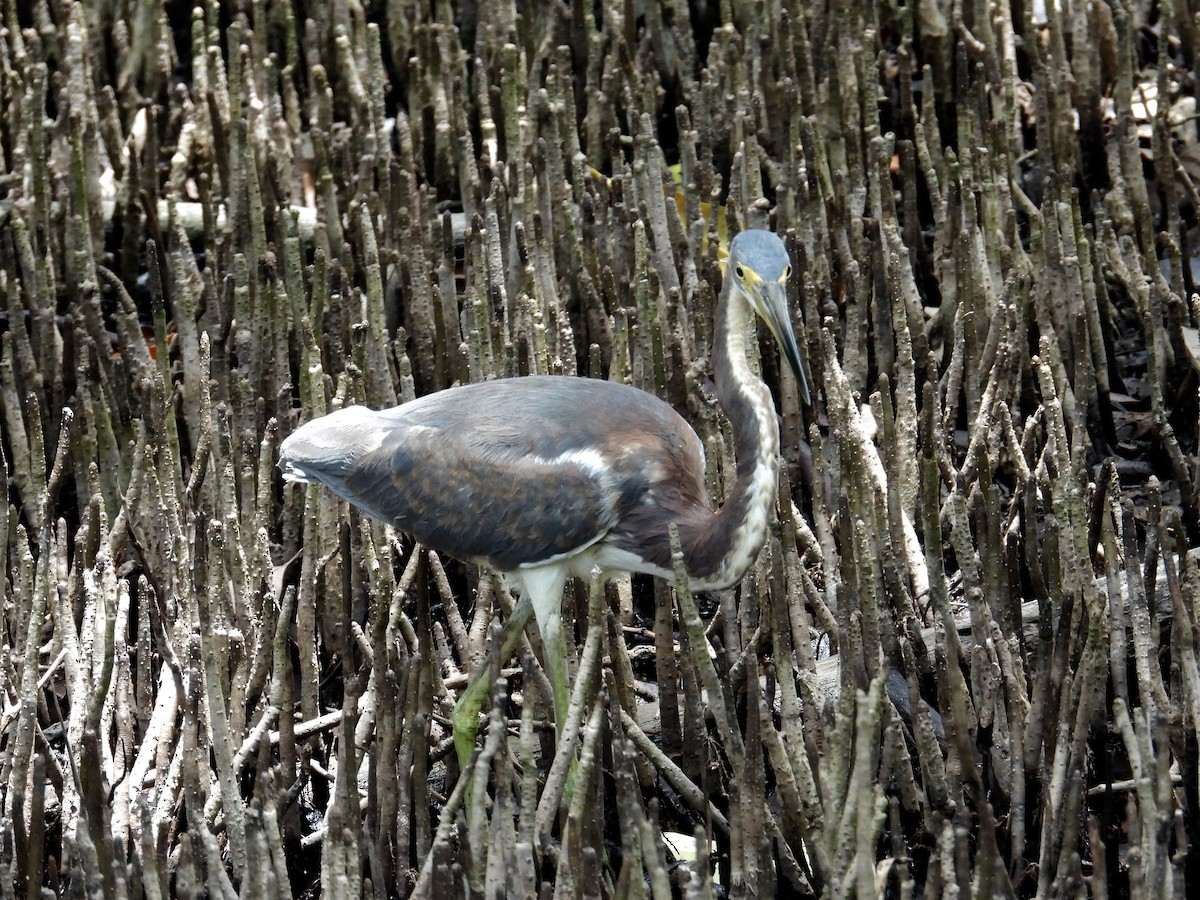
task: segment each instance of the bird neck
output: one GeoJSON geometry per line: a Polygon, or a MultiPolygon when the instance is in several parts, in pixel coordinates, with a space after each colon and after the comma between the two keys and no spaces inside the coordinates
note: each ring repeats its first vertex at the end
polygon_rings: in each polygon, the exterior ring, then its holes
{"type": "Polygon", "coordinates": [[[780,439],[775,408],[768,388],[750,368],[746,350],[747,331],[754,313],[739,293],[727,284],[718,303],[712,363],[717,397],[732,427],[737,476],[720,510],[707,521],[699,524],[691,540],[684,540],[685,557],[696,588],[720,589],[738,583],[753,563],[765,541],[777,487],[780,439]]]}

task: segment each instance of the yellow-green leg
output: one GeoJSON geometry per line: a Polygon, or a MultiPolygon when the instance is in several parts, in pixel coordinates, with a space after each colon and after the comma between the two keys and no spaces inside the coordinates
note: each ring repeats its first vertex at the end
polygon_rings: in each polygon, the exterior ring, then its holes
{"type": "Polygon", "coordinates": [[[500,644],[491,646],[482,665],[456,704],[451,716],[454,740],[460,769],[465,771],[474,750],[480,712],[492,686],[491,676],[496,658],[503,662],[511,656],[526,626],[533,614],[532,602],[522,596],[502,631],[500,644]]]}
{"type": "Polygon", "coordinates": [[[469,685],[454,708],[452,722],[456,751],[462,770],[467,766],[473,753],[480,712],[491,687],[490,675],[497,652],[502,662],[511,656],[531,616],[536,616],[545,652],[543,667],[552,686],[556,729],[560,731],[565,724],[570,702],[566,646],[561,625],[561,602],[567,574],[556,566],[524,570],[509,578],[520,587],[520,600],[503,629],[499,648],[493,645],[479,672],[469,685]]]}

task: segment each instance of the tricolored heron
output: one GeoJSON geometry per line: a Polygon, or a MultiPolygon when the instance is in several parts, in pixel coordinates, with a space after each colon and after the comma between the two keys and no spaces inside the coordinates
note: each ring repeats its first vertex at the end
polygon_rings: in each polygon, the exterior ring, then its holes
{"type": "MultiPolygon", "coordinates": [[[[784,242],[767,230],[747,230],[733,238],[717,309],[712,363],[717,397],[732,426],[738,474],[722,508],[714,511],[706,494],[704,450],[697,434],[673,408],[653,395],[620,383],[564,376],[531,376],[457,386],[380,412],[353,405],[306,423],[282,443],[280,465],[287,480],[319,484],[439,553],[492,566],[522,597],[509,622],[502,655],[508,656],[532,613],[541,631],[559,728],[565,721],[569,699],[561,621],[562,594],[569,576],[588,578],[594,570],[634,572],[673,578],[669,525],[676,524],[692,589],[719,590],[737,584],[755,560],[765,540],[777,486],[780,432],[771,393],[748,365],[745,342],[752,310],[765,320],[797,378],[802,399],[809,403],[809,388],[786,302],[790,263],[784,242]]],[[[453,717],[460,759],[470,755],[487,683],[478,676],[460,700],[453,717]]]]}

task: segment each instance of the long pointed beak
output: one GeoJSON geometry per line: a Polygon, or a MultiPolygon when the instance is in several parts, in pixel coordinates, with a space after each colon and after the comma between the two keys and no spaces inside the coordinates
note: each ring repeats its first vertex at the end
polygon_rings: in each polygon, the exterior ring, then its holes
{"type": "Polygon", "coordinates": [[[785,356],[797,379],[801,397],[805,405],[811,405],[811,394],[800,347],[792,326],[788,307],[786,285],[781,283],[762,283],[761,294],[763,317],[785,356]]]}

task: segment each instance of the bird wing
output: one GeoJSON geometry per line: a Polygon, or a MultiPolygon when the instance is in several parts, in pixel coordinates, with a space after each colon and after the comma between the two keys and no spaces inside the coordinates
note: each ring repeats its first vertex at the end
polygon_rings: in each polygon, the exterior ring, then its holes
{"type": "Polygon", "coordinates": [[[673,409],[647,393],[606,382],[577,378],[545,377],[493,381],[444,391],[383,412],[345,410],[302,427],[283,447],[283,464],[310,481],[318,481],[371,514],[400,528],[428,547],[461,558],[485,560],[502,571],[542,562],[583,549],[607,535],[668,473],[671,456],[699,454],[699,440],[673,409]],[[343,415],[341,427],[305,438],[304,431],[343,415]],[[311,449],[320,443],[330,449],[321,461],[311,449]]]}

